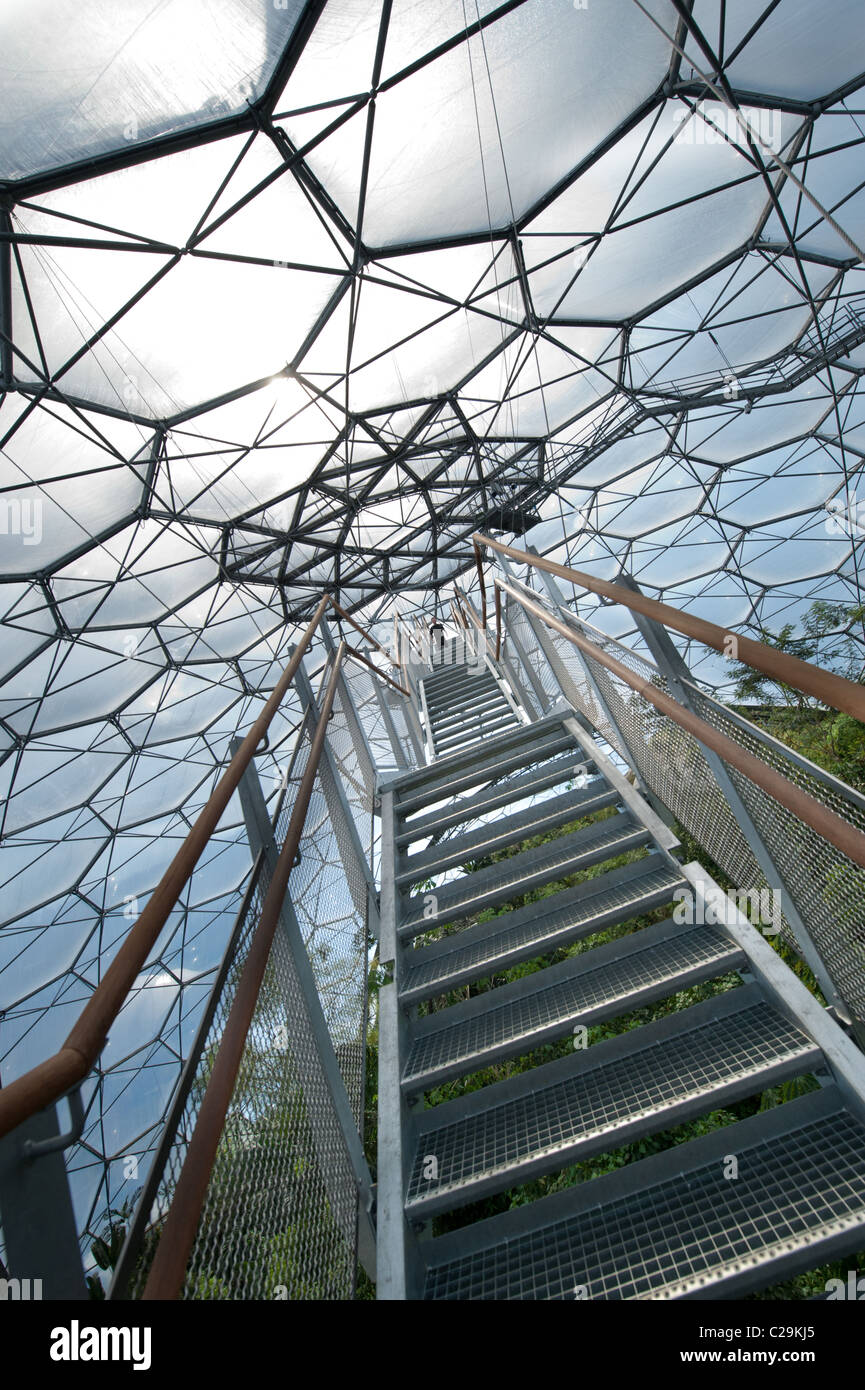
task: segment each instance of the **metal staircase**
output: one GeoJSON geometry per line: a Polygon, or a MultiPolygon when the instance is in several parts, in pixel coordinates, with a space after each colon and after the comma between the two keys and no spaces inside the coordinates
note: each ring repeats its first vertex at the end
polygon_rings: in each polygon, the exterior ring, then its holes
{"type": "Polygon", "coordinates": [[[475,664],[445,664],[422,681],[422,696],[432,752],[437,756],[444,756],[476,741],[481,737],[501,732],[520,724],[518,710],[504,683],[488,663],[479,661],[475,664]]]}
{"type": "MultiPolygon", "coordinates": [[[[607,596],[633,610],[654,662],[581,620],[545,576],[545,598],[503,564],[496,580],[495,631],[462,594],[449,640],[440,625],[395,623],[393,656],[325,595],[291,660],[61,1050],[0,1090],[0,1257],[13,1282],[44,1277],[48,1297],[86,1298],[81,1242],[62,1152],[84,1132],[83,1085],[232,796],[238,793],[253,869],[166,1115],[107,1292],[109,1300],[351,1298],[361,1266],[381,1300],[738,1298],[865,1249],[865,797],[705,693],[692,679],[664,624],[687,633],[692,620],[620,583],[607,596]],[[304,713],[271,805],[253,760],[269,756],[266,733],[292,684],[304,713]],[[369,968],[377,940],[378,1117],[375,1179],[363,1143],[369,968]],[[325,615],[329,607],[369,642],[363,652],[335,639],[325,615]],[[727,894],[679,842],[687,834],[732,887],[727,894]],[[71,1089],[66,1131],[55,1107],[71,1089]]],[[[865,721],[863,687],[760,646],[748,663],[865,721]]],[[[721,651],[724,631],[701,622],[700,640],[721,651]]],[[[507,546],[512,560],[538,567],[547,561],[507,546]]],[[[558,566],[585,588],[601,582],[558,566]]]]}
{"type": "Polygon", "coordinates": [[[619,1299],[741,1296],[865,1245],[865,1060],[849,1038],[698,864],[682,864],[679,842],[632,781],[606,756],[586,720],[565,702],[527,725],[489,670],[444,666],[421,682],[433,760],[382,785],[382,961],[393,973],[380,995],[378,1297],[394,1299],[619,1299]],[[547,1196],[524,1201],[524,1184],[798,1078],[815,1077],[819,1088],[729,1126],[547,1196]],[[634,1012],[664,999],[681,1005],[654,1022],[640,1023],[634,1012]],[[589,1026],[623,1019],[618,1035],[586,1047],[589,1026]],[[516,1190],[511,1208],[486,1217],[484,1199],[516,1190]],[[724,981],[723,989],[693,1004],[686,992],[710,981],[724,981]],[[513,1058],[528,1066],[499,1080],[513,1058]],[[501,974],[523,964],[507,984],[501,974]]]}

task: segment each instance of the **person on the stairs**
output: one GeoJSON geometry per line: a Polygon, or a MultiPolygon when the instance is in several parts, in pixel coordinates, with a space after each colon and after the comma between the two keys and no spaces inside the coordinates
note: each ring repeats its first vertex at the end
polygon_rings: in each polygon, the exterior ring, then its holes
{"type": "Polygon", "coordinates": [[[444,629],[443,625],[436,617],[430,625],[431,665],[444,664],[445,638],[444,629]],[[439,660],[436,662],[436,641],[438,645],[439,660]],[[437,639],[435,634],[438,634],[437,639]]]}

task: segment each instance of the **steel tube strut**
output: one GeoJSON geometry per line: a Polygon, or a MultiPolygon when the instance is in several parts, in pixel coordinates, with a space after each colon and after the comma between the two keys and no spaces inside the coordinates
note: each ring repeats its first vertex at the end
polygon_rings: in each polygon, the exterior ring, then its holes
{"type": "Polygon", "coordinates": [[[331,605],[338,616],[347,622],[374,647],[383,655],[393,662],[397,667],[401,666],[398,656],[398,650],[391,656],[384,647],[343,608],[335,599],[331,598],[331,605]]]}
{"type": "Polygon", "coordinates": [[[377,677],[390,685],[401,694],[407,697],[411,696],[409,690],[395,681],[374,665],[365,655],[354,648],[346,646],[346,654],[349,658],[357,661],[368,667],[377,677]]]}

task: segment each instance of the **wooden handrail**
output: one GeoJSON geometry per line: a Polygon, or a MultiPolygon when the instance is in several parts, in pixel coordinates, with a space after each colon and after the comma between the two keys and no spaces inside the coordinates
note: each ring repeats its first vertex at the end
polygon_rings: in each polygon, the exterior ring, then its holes
{"type": "Polygon", "coordinates": [[[393,655],[378,643],[375,638],[354,619],[336,600],[331,597],[331,606],[343,620],[347,622],[375,648],[394,665],[401,669],[398,653],[398,649],[393,655]]]}
{"type": "Polygon", "coordinates": [[[376,676],[389,684],[395,689],[406,697],[410,697],[410,691],[398,683],[381,671],[362,653],[352,647],[346,646],[346,655],[366,665],[376,676]]]}
{"type": "Polygon", "coordinates": [[[583,587],[660,623],[729,657],[731,638],[735,646],[735,659],[865,723],[865,687],[756,640],[737,634],[629,589],[494,540],[476,532],[473,539],[478,555],[480,546],[486,546],[520,563],[524,563],[583,587]]]}
{"type": "Polygon", "coordinates": [[[467,594],[455,584],[454,586],[461,612],[463,613],[466,630],[469,631],[469,618],[476,630],[486,636],[482,621],[467,594]]]}
{"type": "Polygon", "coordinates": [[[55,1054],[0,1090],[0,1138],[85,1079],[106,1043],[108,1031],[118,1015],[161,932],[294,679],[299,665],[332,599],[325,595],[257,720],[253,724],[138,919],[60,1049],[55,1054]]]}
{"type": "Polygon", "coordinates": [[[809,795],[773,768],[756,757],[616,659],[500,578],[496,577],[495,584],[515,599],[527,610],[611,672],[704,745],[714,751],[728,764],[741,772],[770,796],[860,866],[865,867],[865,834],[809,795]]]}
{"type": "Polygon", "coordinates": [[[234,1090],[250,1026],[255,1011],[279,918],[309,807],[346,646],[343,640],[337,651],[308,758],[283,844],[244,965],[169,1209],[143,1295],[145,1301],[175,1299],[180,1293],[220,1140],[234,1090]]]}

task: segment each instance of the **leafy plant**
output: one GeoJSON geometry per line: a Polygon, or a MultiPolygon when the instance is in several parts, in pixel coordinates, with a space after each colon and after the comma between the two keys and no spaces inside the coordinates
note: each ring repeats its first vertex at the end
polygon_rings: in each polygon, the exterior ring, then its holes
{"type": "MultiPolygon", "coordinates": [[[[776,634],[765,628],[759,628],[759,640],[776,649],[820,666],[853,681],[861,681],[865,659],[861,644],[850,631],[852,625],[865,621],[865,605],[856,606],[817,600],[810,607],[802,619],[802,635],[794,636],[795,626],[789,622],[776,634]]],[[[787,707],[801,710],[820,706],[820,702],[790,686],[742,663],[734,662],[736,698],[742,701],[775,703],[779,697],[787,707]]]]}

